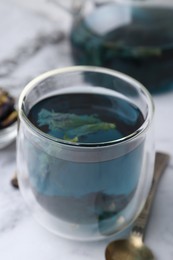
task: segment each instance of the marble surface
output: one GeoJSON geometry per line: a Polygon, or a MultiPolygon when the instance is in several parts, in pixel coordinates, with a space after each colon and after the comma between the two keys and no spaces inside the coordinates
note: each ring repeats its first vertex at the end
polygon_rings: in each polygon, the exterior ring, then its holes
{"type": "MultiPolygon", "coordinates": [[[[72,65],[72,61],[70,57],[70,50],[68,42],[63,30],[68,28],[68,24],[62,23],[63,14],[59,13],[56,17],[54,9],[54,16],[50,17],[51,10],[47,11],[23,5],[19,2],[15,3],[15,0],[0,0],[0,15],[1,19],[0,28],[1,37],[0,44],[0,85],[11,92],[17,99],[24,86],[28,82],[34,77],[41,73],[54,68],[72,65]]],[[[62,260],[90,260],[95,259],[104,260],[104,251],[107,244],[108,240],[97,242],[76,242],[67,240],[57,237],[45,230],[33,220],[30,213],[27,208],[19,191],[10,185],[10,181],[15,171],[16,163],[16,146],[14,141],[12,144],[0,151],[0,255],[0,259],[7,260],[20,260],[18,259],[33,260],[53,260],[57,259],[62,260]]],[[[151,216],[146,236],[146,244],[152,248],[158,260],[173,260],[173,227],[172,223],[173,215],[173,126],[172,118],[173,102],[173,90],[161,94],[153,95],[155,106],[155,130],[156,150],[163,151],[170,154],[171,158],[168,166],[159,186],[151,213],[151,216]]]]}

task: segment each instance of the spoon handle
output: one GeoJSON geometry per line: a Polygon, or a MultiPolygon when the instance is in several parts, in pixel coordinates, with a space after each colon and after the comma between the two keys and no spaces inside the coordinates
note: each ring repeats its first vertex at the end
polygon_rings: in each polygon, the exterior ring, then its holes
{"type": "Polygon", "coordinates": [[[169,155],[164,153],[161,153],[157,152],[156,155],[154,171],[153,180],[148,197],[146,201],[143,209],[139,216],[136,220],[134,224],[134,226],[132,230],[132,235],[137,235],[137,236],[142,238],[143,241],[144,237],[144,233],[148,218],[152,202],[161,176],[168,163],[169,159],[169,155]]]}

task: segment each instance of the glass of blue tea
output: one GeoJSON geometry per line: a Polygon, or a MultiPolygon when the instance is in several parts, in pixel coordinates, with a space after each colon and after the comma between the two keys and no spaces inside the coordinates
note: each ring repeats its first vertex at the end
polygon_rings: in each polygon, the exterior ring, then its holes
{"type": "Polygon", "coordinates": [[[153,137],[153,102],[149,93],[143,85],[125,74],[107,68],[84,66],[75,66],[55,70],[47,72],[31,81],[23,90],[19,99],[19,127],[17,141],[17,169],[20,189],[35,218],[47,229],[63,237],[78,240],[99,240],[123,231],[132,223],[139,214],[144,204],[151,185],[155,155],[153,137]]]}

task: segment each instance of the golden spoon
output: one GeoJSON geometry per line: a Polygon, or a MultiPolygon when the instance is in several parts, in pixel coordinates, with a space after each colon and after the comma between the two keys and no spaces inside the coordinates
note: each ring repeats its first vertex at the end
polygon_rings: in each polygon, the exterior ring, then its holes
{"type": "Polygon", "coordinates": [[[137,219],[136,220],[133,227],[129,238],[115,241],[112,242],[107,246],[105,254],[106,260],[154,260],[155,258],[151,250],[146,246],[145,246],[143,242],[144,238],[144,230],[146,226],[151,206],[158,183],[161,176],[169,160],[169,155],[162,153],[157,152],[156,155],[154,174],[153,178],[153,182],[147,199],[143,209],[141,213],[137,219]]]}

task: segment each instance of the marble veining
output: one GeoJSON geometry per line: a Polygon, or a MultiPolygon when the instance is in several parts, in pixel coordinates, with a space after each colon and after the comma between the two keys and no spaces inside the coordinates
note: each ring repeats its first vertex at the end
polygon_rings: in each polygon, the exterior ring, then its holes
{"type": "MultiPolygon", "coordinates": [[[[0,86],[4,87],[12,93],[18,99],[20,93],[25,84],[35,76],[50,69],[71,65],[70,50],[66,37],[62,32],[63,24],[58,22],[42,13],[29,8],[19,4],[17,0],[0,0],[0,14],[1,18],[0,29],[1,36],[0,47],[0,86]]],[[[95,259],[104,260],[104,251],[108,242],[114,238],[98,242],[88,243],[65,240],[54,235],[44,229],[34,221],[19,191],[13,187],[10,182],[16,167],[16,147],[14,143],[0,151],[0,255],[0,259],[7,260],[17,260],[21,259],[30,260],[65,260],[69,259],[74,260],[90,260],[95,259]]],[[[170,153],[171,158],[168,166],[159,186],[152,210],[150,219],[146,235],[146,242],[153,250],[158,260],[173,260],[173,227],[172,223],[173,215],[173,136],[172,110],[173,90],[169,91],[158,95],[153,96],[155,104],[155,128],[156,150],[158,150],[170,153]]]]}

